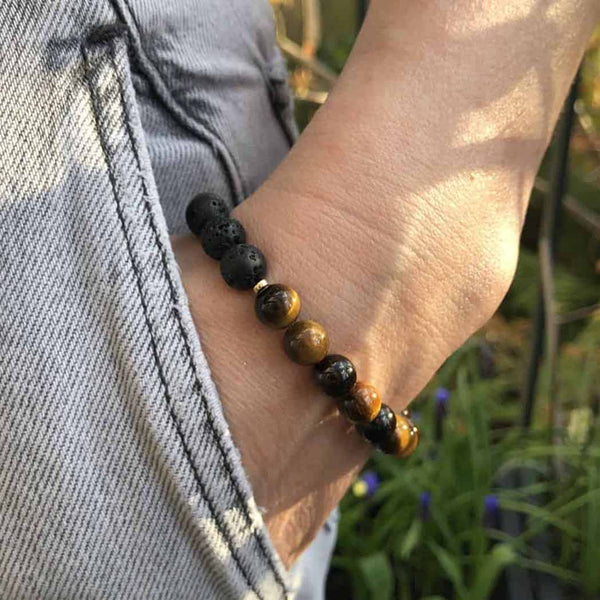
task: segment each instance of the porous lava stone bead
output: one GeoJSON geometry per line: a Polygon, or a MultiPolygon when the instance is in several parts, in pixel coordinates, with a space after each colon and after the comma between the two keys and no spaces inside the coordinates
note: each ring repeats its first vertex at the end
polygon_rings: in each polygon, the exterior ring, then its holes
{"type": "Polygon", "coordinates": [[[316,364],[314,368],[317,382],[325,393],[333,397],[341,396],[349,392],[356,382],[356,371],[354,365],[347,357],[337,354],[332,354],[326,356],[323,360],[316,364]]]}
{"type": "Polygon", "coordinates": [[[261,322],[275,328],[283,328],[288,326],[295,321],[299,314],[301,306],[300,297],[296,291],[282,284],[269,284],[261,289],[258,293],[255,300],[255,311],[258,318],[261,322]]]}
{"type": "Polygon", "coordinates": [[[221,273],[226,283],[233,288],[243,290],[252,289],[256,283],[265,277],[266,273],[266,260],[263,254],[257,247],[247,244],[238,244],[225,252],[220,261],[220,267],[221,273]]]}
{"type": "Polygon", "coordinates": [[[304,365],[316,364],[322,360],[326,356],[329,345],[328,335],[322,325],[312,320],[303,320],[295,322],[288,327],[284,335],[284,347],[285,351],[291,360],[297,363],[304,365]]]}
{"type": "Polygon", "coordinates": [[[382,402],[378,415],[369,423],[356,426],[359,432],[371,443],[379,447],[380,444],[388,442],[390,436],[394,431],[396,427],[396,415],[390,407],[382,402]]]}
{"type": "Polygon", "coordinates": [[[419,432],[417,427],[407,418],[401,415],[397,417],[396,426],[394,430],[388,437],[378,444],[379,448],[385,453],[403,458],[411,455],[418,446],[419,438],[419,432]]]}
{"type": "Polygon", "coordinates": [[[350,392],[339,399],[339,407],[341,412],[354,423],[361,423],[365,424],[373,421],[380,411],[381,405],[381,401],[380,394],[374,386],[364,382],[357,382],[350,392]]]}
{"type": "Polygon", "coordinates": [[[201,231],[200,238],[202,246],[207,255],[215,259],[220,260],[226,251],[236,245],[245,243],[246,239],[245,231],[241,223],[236,219],[224,217],[210,220],[201,231]]]}
{"type": "Polygon", "coordinates": [[[219,218],[227,217],[229,213],[229,209],[223,199],[211,193],[202,193],[195,196],[190,202],[187,207],[185,216],[189,229],[196,235],[200,236],[203,228],[210,221],[219,218]]]}

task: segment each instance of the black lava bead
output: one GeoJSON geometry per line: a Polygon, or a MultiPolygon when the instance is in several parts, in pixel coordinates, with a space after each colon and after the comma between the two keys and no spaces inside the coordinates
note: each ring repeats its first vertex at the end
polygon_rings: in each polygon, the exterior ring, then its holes
{"type": "Polygon", "coordinates": [[[232,247],[239,244],[245,243],[246,239],[245,231],[241,223],[237,220],[232,218],[223,217],[209,221],[202,230],[200,237],[202,246],[207,255],[215,259],[220,260],[225,252],[232,247]]]}
{"type": "Polygon", "coordinates": [[[356,382],[357,377],[355,368],[353,364],[349,359],[342,355],[336,354],[332,354],[326,356],[323,360],[316,364],[314,368],[317,382],[326,394],[333,396],[340,396],[348,393],[352,388],[356,382]]]}
{"type": "Polygon", "coordinates": [[[392,409],[387,405],[382,403],[378,414],[373,421],[364,425],[357,425],[357,429],[368,441],[377,446],[386,444],[394,433],[396,426],[396,416],[392,409]]]}
{"type": "Polygon", "coordinates": [[[226,283],[231,287],[242,290],[251,289],[266,275],[266,259],[260,250],[254,246],[246,244],[238,244],[225,252],[220,262],[220,267],[221,273],[226,283]]]}
{"type": "Polygon", "coordinates": [[[196,235],[200,236],[203,228],[207,223],[213,219],[227,217],[229,213],[229,209],[223,199],[211,193],[202,193],[195,196],[188,205],[185,216],[189,229],[196,235]]]}

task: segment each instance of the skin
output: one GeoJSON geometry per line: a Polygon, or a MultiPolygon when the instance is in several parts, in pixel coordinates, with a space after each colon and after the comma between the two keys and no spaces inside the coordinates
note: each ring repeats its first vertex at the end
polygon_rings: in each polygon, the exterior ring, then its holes
{"type": "MultiPolygon", "coordinates": [[[[490,317],[504,296],[513,277],[524,215],[535,175],[588,38],[600,17],[598,0],[411,0],[373,0],[367,20],[336,88],[284,162],[254,195],[235,209],[234,214],[245,226],[251,241],[262,249],[269,261],[269,281],[289,284],[301,294],[304,316],[321,322],[330,334],[331,351],[350,356],[357,368],[360,380],[372,382],[395,411],[404,408],[425,385],[443,361],[490,317]]],[[[253,294],[231,291],[221,279],[217,265],[203,254],[198,240],[186,236],[173,241],[194,318],[223,403],[224,411],[276,548],[285,563],[290,566],[315,535],[371,451],[338,414],[331,400],[317,390],[309,368],[292,364],[283,353],[280,332],[267,329],[253,314],[253,294]]]]}

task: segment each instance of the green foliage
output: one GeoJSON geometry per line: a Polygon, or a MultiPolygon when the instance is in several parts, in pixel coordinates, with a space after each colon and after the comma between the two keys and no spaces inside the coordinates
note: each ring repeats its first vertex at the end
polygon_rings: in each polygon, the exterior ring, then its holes
{"type": "MultiPolygon", "coordinates": [[[[600,545],[600,439],[595,436],[599,425],[589,420],[583,439],[568,426],[553,444],[543,426],[529,432],[499,425],[506,413],[507,394],[521,359],[515,356],[512,367],[493,379],[480,378],[479,346],[477,337],[465,345],[449,360],[414,408],[425,434],[435,431],[435,410],[430,395],[439,383],[454,387],[444,424],[444,436],[439,442],[425,436],[417,454],[404,462],[378,454],[370,464],[381,476],[381,484],[371,498],[357,498],[349,493],[343,502],[338,544],[333,566],[352,580],[353,600],[389,599],[414,600],[430,597],[465,600],[483,600],[491,598],[507,565],[514,565],[531,573],[545,573],[557,578],[571,590],[572,598],[591,598],[600,592],[600,545]],[[524,516],[525,528],[517,537],[485,525],[485,497],[495,495],[503,514],[514,513],[524,516]],[[529,477],[517,486],[502,486],[505,476],[525,467],[529,477]],[[428,518],[422,518],[420,500],[422,491],[432,494],[428,518]],[[549,541],[549,556],[541,556],[535,542],[545,536],[549,541]]],[[[580,362],[593,364],[595,375],[570,379],[562,382],[563,394],[573,396],[572,409],[580,410],[598,389],[598,349],[600,345],[600,319],[592,319],[576,339],[581,352],[580,362]]],[[[573,371],[567,360],[563,369],[573,371]]]]}
{"type": "MultiPolygon", "coordinates": [[[[539,291],[539,262],[537,254],[526,249],[521,249],[518,266],[514,280],[505,303],[505,310],[512,316],[529,316],[535,306],[539,291]]],[[[572,270],[559,263],[555,269],[555,297],[558,311],[562,313],[574,310],[583,306],[594,304],[600,296],[600,282],[597,277],[576,275],[572,270]]],[[[581,230],[578,234],[581,238],[581,230]]]]}
{"type": "Polygon", "coordinates": [[[330,39],[326,38],[318,53],[320,59],[331,68],[335,71],[340,73],[349,55],[354,43],[354,37],[346,35],[335,39],[330,39]]]}
{"type": "Polygon", "coordinates": [[[381,598],[381,600],[391,600],[393,596],[393,574],[389,558],[384,552],[378,552],[365,557],[358,560],[358,572],[361,576],[361,580],[365,585],[365,590],[369,596],[374,597],[381,598]]]}

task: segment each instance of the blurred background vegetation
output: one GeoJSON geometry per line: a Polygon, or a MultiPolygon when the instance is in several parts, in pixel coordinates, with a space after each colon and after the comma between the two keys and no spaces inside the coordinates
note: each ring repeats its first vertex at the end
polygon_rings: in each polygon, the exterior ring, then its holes
{"type": "MultiPolygon", "coordinates": [[[[432,382],[413,403],[413,415],[424,433],[420,450],[406,462],[376,455],[342,502],[339,538],[327,587],[328,599],[474,600],[497,599],[519,600],[600,599],[600,279],[600,27],[592,38],[580,72],[572,114],[572,128],[568,137],[556,135],[542,164],[523,233],[520,261],[512,288],[495,317],[449,359],[432,382]],[[549,264],[551,280],[544,282],[547,298],[545,329],[540,327],[539,315],[542,283],[539,241],[544,238],[552,192],[563,183],[567,186],[555,215],[558,220],[557,246],[549,264]],[[531,354],[536,332],[544,332],[538,370],[531,354]],[[557,162],[561,142],[568,150],[566,177],[561,177],[557,162]],[[530,419],[527,413],[527,381],[537,372],[530,419]]],[[[344,0],[273,0],[281,47],[288,60],[299,126],[304,127],[327,96],[352,47],[364,13],[364,3],[344,0]]]]}

